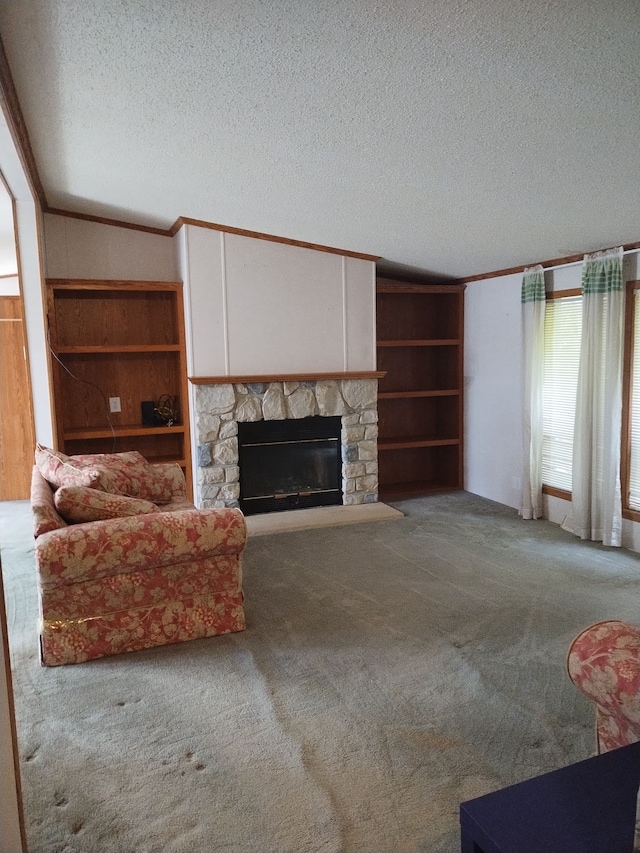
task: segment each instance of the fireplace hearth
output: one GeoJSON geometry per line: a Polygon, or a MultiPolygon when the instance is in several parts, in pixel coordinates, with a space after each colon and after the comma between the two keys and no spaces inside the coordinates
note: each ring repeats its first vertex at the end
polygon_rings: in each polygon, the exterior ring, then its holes
{"type": "Polygon", "coordinates": [[[331,505],[342,504],[343,500],[341,485],[341,418],[313,416],[296,420],[282,420],[238,423],[238,443],[240,470],[240,506],[245,515],[331,505]]]}

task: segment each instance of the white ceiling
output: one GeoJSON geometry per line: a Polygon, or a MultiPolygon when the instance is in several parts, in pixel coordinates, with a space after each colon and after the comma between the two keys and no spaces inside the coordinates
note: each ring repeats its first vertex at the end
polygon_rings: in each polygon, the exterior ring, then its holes
{"type": "Polygon", "coordinates": [[[451,276],[464,276],[640,240],[640,77],[640,2],[631,0],[403,0],[147,0],[0,0],[0,28],[49,206],[165,227],[183,216],[381,256],[388,261],[451,276]]]}

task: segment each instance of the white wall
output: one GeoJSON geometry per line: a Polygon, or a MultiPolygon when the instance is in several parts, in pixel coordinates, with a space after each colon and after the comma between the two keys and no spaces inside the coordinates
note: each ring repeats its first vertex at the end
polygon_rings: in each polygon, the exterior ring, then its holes
{"type": "Polygon", "coordinates": [[[174,250],[174,242],[171,237],[54,214],[44,214],[46,254],[45,267],[47,278],[91,278],[95,279],[172,281],[178,279],[177,259],[174,250]]]}
{"type": "MultiPolygon", "coordinates": [[[[20,246],[18,261],[21,274],[32,387],[34,398],[34,416],[36,431],[39,440],[50,442],[52,433],[51,407],[46,359],[44,315],[41,285],[41,250],[39,226],[40,222],[31,187],[26,178],[20,157],[3,115],[0,112],[0,166],[4,180],[15,202],[16,230],[20,246]]],[[[0,637],[2,659],[0,673],[0,853],[17,853],[24,849],[22,841],[21,810],[18,770],[14,761],[14,751],[18,749],[13,722],[13,698],[11,688],[11,675],[7,649],[6,619],[2,586],[0,582],[0,637]]]]}
{"type": "Polygon", "coordinates": [[[186,287],[187,330],[190,338],[189,371],[192,376],[257,375],[375,370],[375,266],[373,262],[320,251],[188,225],[182,227],[179,242],[182,278],[186,287]]]}
{"type": "Polygon", "coordinates": [[[16,296],[20,294],[19,280],[17,275],[8,275],[0,277],[0,296],[16,296]]]}
{"type": "MultiPolygon", "coordinates": [[[[521,273],[468,283],[465,295],[465,487],[468,491],[518,509],[521,503],[521,475],[523,464],[523,443],[521,423],[521,322],[520,293],[522,277],[521,273]]],[[[545,272],[545,286],[554,291],[581,288],[581,265],[577,264],[545,272]]],[[[560,525],[571,511],[570,501],[544,496],[544,516],[560,525]]],[[[623,546],[640,552],[640,524],[625,519],[623,526],[623,546]]],[[[625,281],[635,280],[638,276],[639,253],[625,255],[624,264],[625,281]]]]}
{"type": "Polygon", "coordinates": [[[510,506],[520,508],[522,461],[521,389],[520,296],[521,275],[511,275],[469,283],[465,292],[465,487],[468,491],[510,506]]]}

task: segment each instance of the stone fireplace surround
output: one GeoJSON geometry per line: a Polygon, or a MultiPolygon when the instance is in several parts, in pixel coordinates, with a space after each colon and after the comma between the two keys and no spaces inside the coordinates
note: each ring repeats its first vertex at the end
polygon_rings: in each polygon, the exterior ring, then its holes
{"type": "Polygon", "coordinates": [[[369,504],[378,501],[377,421],[377,378],[290,379],[279,381],[233,381],[238,378],[230,377],[228,382],[224,378],[191,380],[195,383],[197,466],[196,490],[198,506],[205,508],[236,507],[240,497],[238,439],[238,422],[264,420],[298,419],[313,416],[341,416],[342,493],[344,505],[369,504]]]}

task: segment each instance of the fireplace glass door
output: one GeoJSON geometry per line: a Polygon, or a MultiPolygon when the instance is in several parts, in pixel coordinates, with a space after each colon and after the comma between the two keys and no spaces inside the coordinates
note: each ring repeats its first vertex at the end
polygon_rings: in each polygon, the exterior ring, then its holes
{"type": "Polygon", "coordinates": [[[251,514],[342,503],[341,466],[340,417],[313,417],[298,420],[266,421],[239,423],[240,505],[245,514],[251,514]]]}

